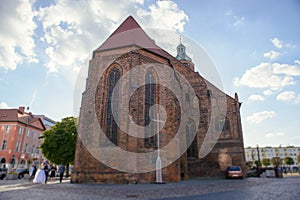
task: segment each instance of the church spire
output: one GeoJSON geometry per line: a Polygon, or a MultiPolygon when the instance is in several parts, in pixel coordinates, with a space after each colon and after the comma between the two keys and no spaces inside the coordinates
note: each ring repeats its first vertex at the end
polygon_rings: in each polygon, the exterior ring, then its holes
{"type": "Polygon", "coordinates": [[[186,49],[185,45],[182,44],[182,39],[180,34],[180,42],[178,46],[177,47],[177,54],[176,58],[181,61],[184,65],[189,67],[194,70],[194,65],[191,58],[186,54],[186,49]]]}
{"type": "Polygon", "coordinates": [[[181,39],[181,35],[180,37],[180,43],[177,47],[177,54],[176,58],[179,60],[183,60],[192,61],[190,57],[186,54],[186,47],[182,44],[181,39]]]}

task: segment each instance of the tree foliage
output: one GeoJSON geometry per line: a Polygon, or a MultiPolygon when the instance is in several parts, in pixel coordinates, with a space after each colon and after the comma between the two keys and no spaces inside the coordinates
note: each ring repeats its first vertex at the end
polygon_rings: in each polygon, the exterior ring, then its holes
{"type": "Polygon", "coordinates": [[[272,157],[271,160],[271,164],[275,166],[282,164],[281,163],[281,158],[279,157],[272,157]]]}
{"type": "Polygon", "coordinates": [[[300,154],[298,154],[297,158],[297,162],[300,163],[300,154]]]}
{"type": "Polygon", "coordinates": [[[293,165],[294,163],[294,162],[293,158],[289,157],[285,157],[284,160],[285,164],[289,165],[293,165]]]}
{"type": "Polygon", "coordinates": [[[68,166],[69,164],[73,164],[74,160],[77,133],[76,124],[76,118],[72,117],[63,118],[61,122],[57,122],[50,130],[46,130],[40,138],[41,138],[45,139],[40,147],[41,148],[44,155],[50,162],[58,164],[63,164],[68,166]]]}
{"type": "Polygon", "coordinates": [[[262,160],[262,164],[263,166],[267,166],[270,165],[270,159],[266,158],[263,158],[262,160]]]}

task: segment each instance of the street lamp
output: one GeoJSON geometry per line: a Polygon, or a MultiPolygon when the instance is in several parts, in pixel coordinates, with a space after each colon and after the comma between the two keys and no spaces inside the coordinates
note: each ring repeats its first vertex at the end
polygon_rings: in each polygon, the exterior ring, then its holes
{"type": "Polygon", "coordinates": [[[157,112],[157,118],[152,120],[157,122],[157,127],[158,131],[157,136],[157,151],[156,168],[156,183],[163,183],[162,178],[162,170],[160,154],[160,133],[159,129],[160,131],[159,123],[161,122],[165,122],[159,119],[159,115],[157,112]]]}
{"type": "Polygon", "coordinates": [[[260,156],[259,148],[259,145],[257,143],[256,147],[257,145],[257,149],[258,161],[258,169],[261,165],[260,156]]]}

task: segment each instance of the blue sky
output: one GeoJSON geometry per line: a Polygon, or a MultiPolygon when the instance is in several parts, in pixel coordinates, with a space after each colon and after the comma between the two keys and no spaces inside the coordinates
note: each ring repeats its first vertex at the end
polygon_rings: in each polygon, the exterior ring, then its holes
{"type": "MultiPolygon", "coordinates": [[[[241,112],[245,146],[253,146],[257,144],[261,146],[300,145],[300,86],[300,1],[293,0],[285,1],[258,0],[248,1],[234,1],[227,0],[221,1],[183,0],[169,1],[139,0],[117,1],[79,0],[75,2],[70,0],[44,1],[19,1],[1,0],[0,5],[0,107],[17,107],[21,105],[30,107],[29,111],[39,114],[44,114],[56,120],[74,114],[73,107],[75,82],[80,70],[88,68],[88,61],[92,55],[92,51],[98,47],[117,27],[128,16],[132,14],[142,27],[161,28],[172,30],[189,38],[205,49],[213,61],[222,80],[225,92],[232,97],[236,91],[242,104],[241,112]]],[[[198,67],[202,63],[195,63],[198,67]]]]}

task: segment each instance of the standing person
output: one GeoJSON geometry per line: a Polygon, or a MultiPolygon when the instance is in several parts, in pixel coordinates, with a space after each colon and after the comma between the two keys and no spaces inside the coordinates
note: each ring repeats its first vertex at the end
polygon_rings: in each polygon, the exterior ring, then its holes
{"type": "Polygon", "coordinates": [[[49,168],[48,164],[47,163],[46,161],[44,164],[44,169],[43,167],[45,174],[45,183],[47,183],[48,178],[50,169],[49,168]]]}
{"type": "Polygon", "coordinates": [[[37,169],[35,165],[33,164],[32,164],[29,169],[30,180],[33,180],[37,171],[37,169]]]}
{"type": "Polygon", "coordinates": [[[50,173],[50,181],[53,182],[55,181],[55,176],[57,168],[56,167],[53,163],[50,168],[51,172],[50,173]]]}
{"type": "Polygon", "coordinates": [[[34,179],[32,177],[34,169],[34,165],[32,164],[29,168],[29,176],[30,176],[29,180],[34,179]]]}
{"type": "Polygon", "coordinates": [[[38,169],[35,176],[34,175],[33,183],[41,183],[45,182],[45,174],[44,169],[38,169]]]}
{"type": "Polygon", "coordinates": [[[60,178],[60,183],[62,183],[63,176],[65,171],[65,166],[64,165],[60,165],[58,170],[60,178]]]}

